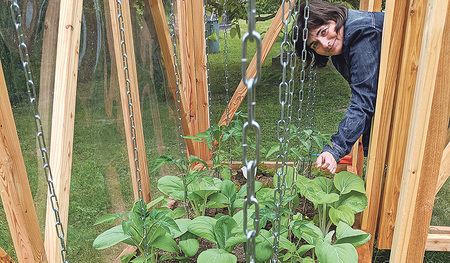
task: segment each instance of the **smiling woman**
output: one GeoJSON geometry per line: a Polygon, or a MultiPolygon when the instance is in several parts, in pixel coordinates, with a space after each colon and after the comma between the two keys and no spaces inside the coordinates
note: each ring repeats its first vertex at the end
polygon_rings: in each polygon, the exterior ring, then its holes
{"type": "MultiPolygon", "coordinates": [[[[331,137],[332,146],[325,146],[322,153],[317,159],[316,164],[321,168],[335,174],[338,161],[350,152],[353,145],[363,134],[363,144],[365,156],[367,154],[372,116],[374,115],[378,81],[378,75],[380,63],[381,42],[384,17],[384,13],[352,10],[342,5],[319,1],[311,1],[309,5],[309,19],[300,18],[297,22],[299,27],[303,29],[307,20],[308,37],[307,41],[307,65],[320,68],[325,67],[330,57],[333,64],[350,85],[351,91],[350,106],[347,110],[344,119],[339,123],[338,132],[331,137]]],[[[301,40],[295,44],[297,53],[301,53],[303,44],[301,40]]],[[[306,5],[302,4],[300,13],[304,13],[306,5]]]]}

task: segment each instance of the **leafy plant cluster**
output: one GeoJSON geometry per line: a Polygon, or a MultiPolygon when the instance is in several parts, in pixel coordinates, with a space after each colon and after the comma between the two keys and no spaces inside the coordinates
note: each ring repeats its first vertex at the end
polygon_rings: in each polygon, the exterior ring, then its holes
{"type": "MultiPolygon", "coordinates": [[[[176,175],[165,176],[159,179],[157,187],[164,195],[146,205],[141,201],[136,202],[132,210],[124,215],[120,214],[107,215],[99,219],[96,223],[112,223],[118,219],[122,220],[121,224],[110,229],[98,236],[94,242],[94,247],[98,249],[106,248],[121,242],[136,246],[139,252],[123,256],[122,262],[159,262],[169,259],[187,262],[191,258],[197,256],[197,262],[227,263],[237,262],[237,257],[232,252],[238,244],[245,246],[247,239],[243,231],[244,221],[253,222],[255,215],[254,208],[249,208],[246,219],[242,209],[247,193],[245,185],[239,189],[228,177],[229,173],[223,161],[213,168],[218,170],[222,178],[212,177],[212,171],[191,168],[198,162],[208,167],[205,161],[193,156],[176,160],[169,156],[161,156],[155,162],[154,171],[165,164],[175,165],[182,176],[176,175]],[[164,204],[168,197],[186,205],[173,210],[166,207],[156,207],[159,203],[164,204]],[[213,243],[215,247],[199,252],[200,238],[213,243]],[[221,209],[214,217],[206,215],[209,209],[221,209]]],[[[255,262],[268,262],[273,257],[274,233],[278,233],[279,262],[358,262],[358,256],[355,248],[368,242],[372,236],[362,231],[353,229],[354,215],[364,210],[367,205],[367,198],[365,194],[364,181],[356,175],[346,172],[337,173],[333,179],[322,177],[310,179],[303,176],[303,171],[295,167],[286,167],[283,176],[274,176],[274,185],[279,185],[278,181],[285,186],[285,193],[279,208],[280,223],[278,228],[275,221],[277,206],[274,201],[275,189],[271,187],[263,187],[262,182],[255,182],[255,190],[259,205],[259,233],[255,240],[255,262]],[[310,219],[298,213],[301,196],[311,201],[318,212],[314,218],[310,219]]],[[[223,145],[229,139],[238,140],[242,135],[236,126],[230,125],[231,128],[214,127],[207,133],[188,138],[206,143],[219,156],[228,154],[223,145]]],[[[299,148],[298,153],[306,152],[309,144],[305,143],[299,148]]],[[[311,133],[304,132],[306,137],[311,138],[311,133]]],[[[249,225],[251,231],[255,226],[249,225]]],[[[321,142],[318,137],[316,143],[321,142]]]]}

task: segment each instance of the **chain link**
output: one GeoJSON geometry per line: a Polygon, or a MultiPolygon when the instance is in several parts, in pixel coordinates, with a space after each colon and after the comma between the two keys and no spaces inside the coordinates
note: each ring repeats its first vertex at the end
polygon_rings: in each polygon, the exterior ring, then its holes
{"type": "Polygon", "coordinates": [[[31,108],[33,112],[37,138],[39,145],[43,162],[43,167],[46,178],[49,191],[49,198],[56,221],[55,225],[57,237],[59,238],[61,245],[61,256],[63,262],[69,262],[67,248],[64,239],[65,235],[59,212],[59,205],[56,193],[52,174],[49,163],[49,158],[45,141],[41,118],[38,109],[38,102],[36,98],[36,93],[31,68],[27,46],[25,43],[24,37],[22,29],[21,12],[20,7],[17,1],[13,1],[10,6],[11,14],[17,35],[19,45],[18,46],[21,61],[25,75],[27,91],[31,108]]]}
{"type": "Polygon", "coordinates": [[[282,3],[282,21],[284,25],[283,41],[280,46],[280,60],[282,67],[282,77],[279,88],[280,118],[277,123],[277,136],[279,144],[279,151],[276,160],[276,175],[278,180],[274,192],[274,202],[276,215],[273,221],[273,230],[272,230],[274,239],[273,246],[272,262],[278,262],[279,248],[279,237],[281,234],[281,216],[280,211],[286,187],[285,180],[287,172],[287,160],[289,152],[291,119],[292,113],[292,105],[294,85],[293,77],[294,77],[295,62],[292,61],[293,56],[292,55],[291,44],[288,38],[288,26],[291,19],[292,9],[291,0],[284,0],[282,3]],[[287,83],[287,70],[288,66],[291,69],[290,80],[287,83]],[[286,9],[288,10],[287,17],[286,16],[286,9]]]}
{"type": "Polygon", "coordinates": [[[256,5],[255,0],[248,0],[248,31],[243,35],[242,46],[242,79],[248,90],[248,120],[243,126],[243,163],[245,166],[247,173],[247,196],[244,202],[244,220],[243,225],[246,238],[246,247],[247,251],[246,256],[246,262],[255,262],[255,255],[256,237],[259,233],[259,203],[256,197],[255,188],[255,179],[256,169],[260,156],[260,127],[255,118],[255,89],[260,77],[261,71],[261,36],[255,29],[255,23],[256,5]],[[247,79],[246,70],[247,72],[247,41],[256,42],[257,48],[256,54],[257,62],[256,64],[257,70],[255,78],[247,79]],[[249,137],[248,132],[251,128],[255,133],[256,140],[255,153],[255,159],[248,161],[248,145],[249,137]],[[249,212],[251,206],[254,206],[254,210],[253,229],[250,228],[247,221],[249,212]]]}
{"type": "MultiPolygon", "coordinates": [[[[228,36],[227,21],[228,23],[227,8],[228,10],[227,0],[224,0],[223,8],[224,20],[225,18],[224,26],[225,24],[224,33],[224,64],[225,68],[224,73],[225,80],[226,102],[226,123],[227,127],[230,123],[229,110],[229,105],[228,105],[230,100],[229,89],[229,81],[228,62],[229,64],[228,57],[228,36]]],[[[231,153],[231,145],[230,141],[232,140],[227,140],[227,146],[228,152],[230,159],[230,166],[233,163],[231,153]]],[[[230,172],[231,174],[231,169],[230,172]]]]}
{"type": "MultiPolygon", "coordinates": [[[[126,90],[127,98],[128,112],[129,116],[131,137],[133,150],[133,155],[135,167],[135,175],[137,183],[138,189],[138,193],[139,203],[141,204],[139,208],[141,212],[141,218],[143,222],[143,240],[147,239],[147,229],[145,225],[146,207],[145,202],[143,202],[142,180],[141,175],[139,164],[139,152],[138,152],[136,136],[137,136],[136,130],[136,126],[134,116],[134,109],[131,90],[131,85],[128,62],[127,50],[124,21],[122,13],[122,5],[121,0],[116,1],[117,16],[119,29],[121,50],[122,56],[122,64],[124,72],[126,90]]],[[[149,247],[148,242],[145,242],[145,247],[144,251],[148,256],[149,252],[149,247]]]]}
{"type": "MultiPolygon", "coordinates": [[[[171,0],[170,5],[170,22],[171,36],[171,40],[173,47],[173,54],[174,72],[176,91],[177,112],[178,122],[179,149],[181,161],[180,165],[182,169],[181,174],[182,172],[182,178],[185,178],[187,174],[187,170],[185,158],[185,147],[183,135],[182,121],[181,102],[181,95],[179,87],[180,83],[180,76],[178,70],[177,42],[176,30],[175,29],[176,20],[174,12],[174,0],[171,0]]],[[[186,206],[185,208],[189,219],[189,207],[187,187],[185,180],[183,180],[184,196],[186,206]]]]}

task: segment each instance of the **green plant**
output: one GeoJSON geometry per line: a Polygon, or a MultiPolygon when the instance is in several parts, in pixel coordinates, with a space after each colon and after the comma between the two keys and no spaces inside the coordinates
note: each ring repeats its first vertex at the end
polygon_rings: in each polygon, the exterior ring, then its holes
{"type": "MultiPolygon", "coordinates": [[[[139,262],[157,262],[158,258],[158,254],[157,250],[162,250],[178,254],[178,247],[173,238],[171,233],[176,231],[181,232],[173,218],[184,215],[184,211],[176,210],[171,210],[167,208],[158,208],[154,206],[164,199],[162,196],[145,205],[144,200],[136,201],[131,211],[125,213],[125,219],[123,219],[123,213],[104,215],[96,221],[95,225],[105,222],[111,224],[117,219],[122,219],[121,224],[113,227],[97,236],[93,243],[93,247],[97,249],[104,249],[115,245],[121,242],[130,245],[136,246],[140,253],[140,257],[139,262]]],[[[137,253],[123,255],[122,262],[129,262],[137,253]]],[[[171,256],[165,255],[163,259],[171,256]]],[[[135,259],[133,262],[137,262],[135,259]]]]}
{"type": "Polygon", "coordinates": [[[353,225],[354,221],[354,215],[364,210],[368,203],[365,191],[364,181],[358,176],[346,171],[342,171],[334,176],[334,180],[323,177],[318,177],[313,179],[309,179],[302,176],[298,178],[296,184],[300,191],[301,195],[310,200],[319,211],[319,215],[314,218],[325,237],[328,232],[331,225],[333,224],[337,225],[341,221],[349,225],[353,225]]]}

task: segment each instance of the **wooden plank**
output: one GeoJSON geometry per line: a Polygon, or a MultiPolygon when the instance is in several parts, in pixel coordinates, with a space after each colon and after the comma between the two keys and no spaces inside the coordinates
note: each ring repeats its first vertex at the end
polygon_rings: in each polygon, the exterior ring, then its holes
{"type": "MultiPolygon", "coordinates": [[[[182,89],[184,90],[185,98],[187,103],[183,114],[189,117],[187,120],[189,128],[190,135],[203,132],[209,127],[209,103],[207,98],[206,67],[206,55],[205,51],[206,43],[204,32],[206,27],[203,22],[204,14],[204,9],[202,1],[194,1],[184,0],[182,1],[177,1],[177,7],[179,23],[179,34],[180,62],[182,81],[182,89]]],[[[206,146],[202,143],[193,142],[193,154],[204,159],[208,159],[210,154],[206,146]]]]}
{"type": "Polygon", "coordinates": [[[17,257],[20,262],[47,262],[43,243],[30,188],[20,145],[10,103],[2,67],[0,61],[0,194],[11,234],[16,251],[17,257]]]}
{"type": "Polygon", "coordinates": [[[436,189],[436,195],[450,176],[450,143],[449,143],[444,150],[440,167],[439,175],[437,184],[436,189]]]}
{"type": "Polygon", "coordinates": [[[360,3],[360,10],[371,11],[379,11],[381,10],[382,2],[381,0],[361,0],[360,3]]]}
{"type": "Polygon", "coordinates": [[[14,262],[8,254],[0,247],[0,263],[14,263],[14,262]]]}
{"type": "Polygon", "coordinates": [[[411,111],[412,107],[418,66],[426,7],[426,0],[411,1],[408,12],[410,14],[406,22],[405,36],[401,58],[400,74],[398,78],[398,84],[396,92],[391,126],[390,137],[391,137],[387,155],[387,168],[385,178],[385,184],[383,196],[390,198],[382,198],[380,213],[379,229],[377,241],[377,247],[381,249],[389,249],[392,242],[400,186],[409,128],[411,111]]]}
{"type": "MultiPolygon", "coordinates": [[[[281,30],[284,25],[282,21],[283,6],[285,9],[285,20],[288,15],[288,5],[281,5],[268,30],[267,31],[261,44],[261,64],[263,64],[269,52],[277,38],[281,30]]],[[[231,121],[246,95],[247,89],[242,80],[239,84],[228,105],[228,116],[227,114],[227,110],[225,110],[218,124],[221,125],[226,125],[227,119],[227,115],[230,122],[231,121]]],[[[248,65],[247,72],[247,77],[248,79],[256,77],[256,54],[248,65]]],[[[296,0],[290,2],[293,7],[296,4],[296,0]]]]}
{"type": "Polygon", "coordinates": [[[428,234],[425,250],[430,251],[450,251],[450,234],[428,234]]]}
{"type": "Polygon", "coordinates": [[[436,83],[437,73],[443,66],[440,61],[440,54],[446,53],[443,41],[444,24],[441,19],[447,16],[448,0],[430,0],[427,5],[423,37],[412,114],[401,187],[390,260],[392,262],[412,262],[424,257],[424,253],[435,195],[434,196],[444,144],[445,134],[448,123],[448,110],[450,98],[449,86],[436,83]]]}
{"type": "MultiPolygon", "coordinates": [[[[140,106],[139,94],[134,46],[131,21],[129,2],[128,0],[121,0],[125,43],[126,45],[126,52],[128,64],[128,75],[130,83],[129,86],[131,101],[133,106],[135,135],[136,148],[141,181],[141,188],[143,196],[143,200],[147,203],[151,200],[147,165],[144,138],[142,124],[142,118],[140,106]]],[[[121,102],[124,119],[124,123],[131,176],[135,201],[139,199],[139,188],[136,173],[136,168],[134,153],[135,150],[133,145],[130,119],[129,117],[131,113],[128,104],[128,99],[121,44],[121,38],[119,28],[120,27],[118,19],[117,4],[115,0],[109,0],[109,9],[111,20],[112,33],[114,42],[114,54],[116,61],[116,66],[118,74],[121,98],[121,102]]]]}
{"type": "MultiPolygon", "coordinates": [[[[164,8],[162,0],[150,0],[148,1],[150,8],[158,37],[159,44],[164,62],[170,87],[174,98],[177,98],[174,58],[173,56],[174,52],[173,46],[169,29],[167,24],[166,19],[164,8]]],[[[180,101],[180,108],[182,115],[182,125],[183,131],[185,135],[195,135],[191,130],[191,128],[188,124],[188,116],[186,108],[188,104],[186,100],[184,89],[182,87],[182,83],[179,83],[180,101]]],[[[193,144],[192,140],[186,140],[185,142],[188,152],[188,153],[194,154],[193,144]]]]}
{"type": "Polygon", "coordinates": [[[394,0],[386,2],[386,12],[384,24],[382,45],[379,77],[377,97],[377,104],[372,122],[372,127],[366,171],[366,192],[368,199],[368,206],[363,213],[361,225],[361,229],[372,234],[372,238],[361,250],[370,251],[363,260],[366,262],[371,262],[372,251],[378,218],[378,213],[380,202],[382,183],[388,144],[391,119],[395,91],[397,86],[397,77],[399,69],[399,64],[404,34],[405,20],[407,16],[407,8],[409,1],[394,0]]]}
{"type": "MultiPolygon", "coordinates": [[[[50,165],[52,172],[56,197],[58,198],[60,221],[67,239],[67,230],[69,203],[70,179],[72,163],[73,137],[77,80],[78,66],[78,54],[80,39],[82,7],[82,0],[70,1],[66,0],[60,2],[60,11],[58,31],[58,42],[57,44],[55,82],[51,137],[51,145],[50,165]]],[[[49,197],[47,203],[46,217],[45,238],[44,243],[47,256],[49,262],[61,262],[61,243],[57,235],[55,227],[56,220],[49,197]]]]}

